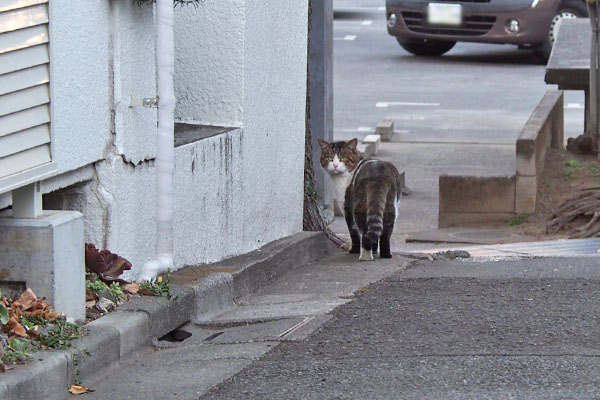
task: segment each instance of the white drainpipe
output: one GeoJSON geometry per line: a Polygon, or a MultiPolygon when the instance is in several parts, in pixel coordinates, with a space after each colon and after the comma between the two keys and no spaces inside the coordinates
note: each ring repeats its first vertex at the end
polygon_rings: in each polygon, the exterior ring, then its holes
{"type": "Polygon", "coordinates": [[[174,191],[173,178],[175,161],[174,138],[174,117],[175,101],[173,80],[174,70],[174,42],[173,23],[174,19],[173,0],[156,0],[157,24],[156,51],[158,83],[158,123],[156,159],[157,187],[156,217],[157,221],[156,244],[156,252],[155,257],[144,264],[137,281],[149,280],[173,267],[173,237],[174,191]]]}

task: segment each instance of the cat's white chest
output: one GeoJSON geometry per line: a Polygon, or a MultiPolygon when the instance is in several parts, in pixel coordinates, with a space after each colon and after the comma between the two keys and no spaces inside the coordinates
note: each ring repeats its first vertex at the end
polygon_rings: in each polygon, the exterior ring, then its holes
{"type": "Polygon", "coordinates": [[[346,190],[352,180],[352,173],[347,171],[339,175],[331,176],[335,197],[340,207],[343,210],[345,195],[346,190]]]}

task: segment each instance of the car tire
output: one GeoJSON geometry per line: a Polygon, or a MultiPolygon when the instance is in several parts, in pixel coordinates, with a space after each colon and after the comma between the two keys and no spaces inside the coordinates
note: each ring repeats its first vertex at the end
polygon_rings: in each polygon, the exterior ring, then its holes
{"type": "Polygon", "coordinates": [[[455,41],[446,41],[422,39],[403,39],[396,37],[397,40],[401,47],[410,53],[419,56],[441,56],[453,48],[456,43],[455,41]]]}
{"type": "Polygon", "coordinates": [[[545,63],[550,56],[553,44],[556,37],[558,24],[562,19],[569,18],[585,18],[589,16],[587,7],[585,2],[580,0],[562,0],[556,13],[552,20],[547,40],[535,50],[545,63]]]}

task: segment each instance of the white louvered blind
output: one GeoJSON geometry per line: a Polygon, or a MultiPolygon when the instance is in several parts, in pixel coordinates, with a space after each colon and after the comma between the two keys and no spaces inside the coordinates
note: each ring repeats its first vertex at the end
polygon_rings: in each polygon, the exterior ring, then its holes
{"type": "Polygon", "coordinates": [[[48,0],[0,0],[0,193],[7,191],[47,176],[56,166],[51,162],[50,135],[49,51],[48,10],[48,0]]]}

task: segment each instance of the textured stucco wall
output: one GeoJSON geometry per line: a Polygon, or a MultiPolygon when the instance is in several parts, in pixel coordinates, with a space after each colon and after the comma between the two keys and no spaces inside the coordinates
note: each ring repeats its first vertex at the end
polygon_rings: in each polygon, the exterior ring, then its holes
{"type": "MultiPolygon", "coordinates": [[[[177,115],[180,120],[241,127],[227,133],[176,148],[174,246],[176,268],[191,264],[201,264],[248,252],[269,242],[300,231],[302,226],[305,102],[306,86],[307,2],[281,2],[277,0],[237,0],[229,2],[206,0],[198,8],[188,7],[176,10],[176,75],[177,115]]],[[[152,7],[137,8],[128,1],[91,1],[76,5],[52,1],[62,19],[76,20],[85,35],[67,25],[59,26],[65,41],[55,53],[55,58],[72,48],[78,65],[64,60],[53,73],[65,83],[55,93],[55,155],[62,172],[84,165],[92,168],[92,179],[80,185],[68,203],[86,214],[86,239],[129,259],[135,267],[125,278],[134,278],[142,264],[155,253],[155,147],[156,109],[129,109],[129,96],[148,97],[155,95],[154,28],[152,7]],[[69,76],[74,69],[78,76],[69,76]]]]}
{"type": "Polygon", "coordinates": [[[154,254],[156,225],[154,207],[156,199],[155,170],[153,162],[147,162],[134,166],[124,162],[120,156],[112,154],[104,161],[96,165],[97,177],[92,184],[91,190],[99,200],[102,218],[99,222],[103,227],[105,234],[101,243],[96,243],[128,259],[134,265],[133,269],[125,274],[126,279],[135,278],[142,264],[154,254]]]}
{"type": "Polygon", "coordinates": [[[242,115],[243,85],[244,0],[221,1],[217,0],[205,0],[196,8],[189,6],[175,9],[175,43],[176,47],[175,86],[177,102],[176,117],[178,121],[208,125],[227,126],[240,126],[242,115]]]}
{"type": "Polygon", "coordinates": [[[110,18],[109,1],[98,0],[94,1],[49,1],[50,21],[50,38],[51,106],[52,152],[60,173],[74,169],[103,158],[105,148],[110,138],[111,114],[109,105],[111,97],[110,72],[110,18]]]}
{"type": "Polygon", "coordinates": [[[156,97],[155,41],[154,37],[155,27],[152,5],[138,6],[129,1],[116,1],[96,0],[82,2],[50,1],[51,79],[52,131],[53,159],[58,162],[59,173],[72,170],[103,158],[112,145],[116,145],[119,153],[124,155],[128,161],[135,163],[155,157],[156,109],[136,108],[129,107],[131,97],[156,97]],[[114,108],[114,121],[110,115],[114,108]]]}
{"type": "Polygon", "coordinates": [[[114,78],[114,96],[116,145],[118,153],[123,155],[127,161],[137,164],[142,161],[154,158],[156,153],[157,108],[130,107],[131,97],[138,98],[153,97],[157,96],[155,49],[155,17],[152,5],[146,4],[139,6],[130,1],[111,1],[111,16],[113,27],[112,41],[114,78]]]}
{"type": "Polygon", "coordinates": [[[247,202],[245,213],[246,232],[263,243],[300,231],[302,227],[303,186],[307,55],[307,2],[299,1],[259,0],[247,0],[244,51],[244,108],[243,127],[244,131],[243,166],[247,202]]]}
{"type": "Polygon", "coordinates": [[[235,7],[208,0],[195,12],[184,15],[185,10],[178,11],[176,82],[178,101],[177,117],[182,120],[218,124],[242,125],[241,129],[176,148],[175,261],[176,267],[210,262],[256,249],[269,242],[302,230],[303,173],[304,157],[307,31],[307,4],[303,2],[282,2],[275,0],[256,0],[236,1],[235,7]]]}
{"type": "Polygon", "coordinates": [[[199,264],[217,261],[227,256],[242,253],[255,247],[251,236],[244,232],[247,204],[250,200],[247,196],[247,185],[243,180],[242,164],[243,138],[243,130],[237,129],[230,132],[176,148],[175,207],[174,232],[174,262],[176,266],[199,264]]]}

